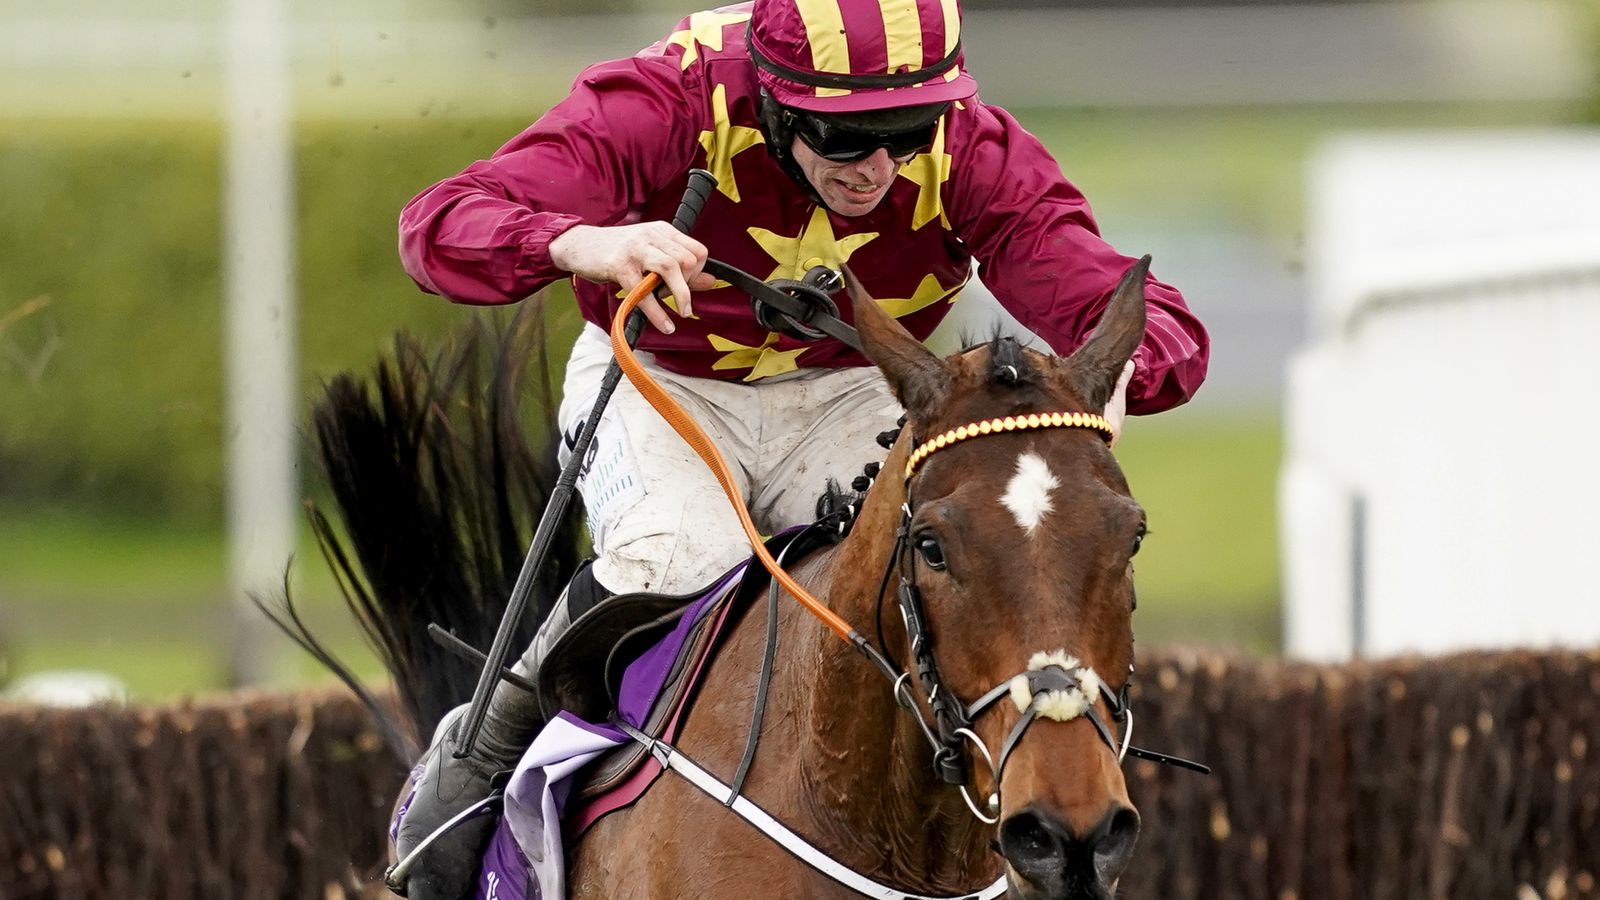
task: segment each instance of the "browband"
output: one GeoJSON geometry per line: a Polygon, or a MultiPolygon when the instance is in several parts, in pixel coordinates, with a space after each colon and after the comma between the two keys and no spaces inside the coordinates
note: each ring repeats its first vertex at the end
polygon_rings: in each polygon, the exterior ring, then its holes
{"type": "Polygon", "coordinates": [[[1107,420],[1099,415],[1077,412],[1052,412],[1003,417],[963,425],[939,435],[918,445],[910,454],[905,469],[905,478],[909,479],[924,460],[935,452],[972,437],[995,433],[1053,427],[1066,427],[1087,428],[1100,432],[1105,440],[1110,441],[1115,433],[1107,420]]]}

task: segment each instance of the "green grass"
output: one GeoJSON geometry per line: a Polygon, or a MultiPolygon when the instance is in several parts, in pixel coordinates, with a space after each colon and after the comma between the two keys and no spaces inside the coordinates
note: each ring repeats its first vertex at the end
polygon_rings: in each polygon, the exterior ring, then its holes
{"type": "MultiPolygon", "coordinates": [[[[232,639],[225,538],[221,530],[54,511],[10,515],[0,526],[0,595],[6,602],[0,609],[0,683],[43,670],[89,668],[116,674],[137,698],[154,699],[221,689],[228,683],[232,639]]],[[[308,536],[303,536],[292,571],[296,601],[317,634],[327,639],[361,674],[376,676],[380,669],[340,602],[331,574],[308,536]]],[[[314,661],[283,641],[274,650],[275,683],[282,685],[332,680],[314,661]]]]}
{"type": "MultiPolygon", "coordinates": [[[[221,628],[171,630],[166,636],[144,635],[131,637],[92,629],[83,635],[68,636],[54,635],[36,636],[21,644],[9,664],[9,675],[18,679],[34,673],[70,670],[91,670],[113,674],[126,687],[133,701],[158,702],[228,690],[228,653],[221,628]]],[[[335,677],[311,658],[292,647],[282,648],[277,674],[263,687],[284,689],[339,683],[335,677]]],[[[336,632],[328,643],[365,680],[377,684],[384,678],[380,665],[358,638],[329,625],[320,632],[336,632]]]]}
{"type": "Polygon", "coordinates": [[[1117,451],[1134,494],[1147,511],[1150,532],[1136,561],[1139,607],[1135,617],[1136,632],[1145,643],[1189,643],[1271,652],[1279,648],[1281,592],[1277,551],[1275,488],[1281,453],[1281,424],[1273,414],[1232,413],[1218,416],[1193,406],[1156,418],[1131,420],[1117,451]]]}
{"type": "Polygon", "coordinates": [[[143,608],[158,608],[173,598],[197,592],[219,593],[226,579],[224,553],[215,530],[184,528],[168,524],[153,528],[149,522],[85,517],[40,509],[0,519],[0,541],[6,565],[1,575],[8,597],[34,597],[37,603],[69,604],[104,594],[151,598],[143,608]]]}
{"type": "MultiPolygon", "coordinates": [[[[206,524],[220,517],[222,454],[221,299],[218,137],[215,127],[191,122],[8,122],[0,128],[0,190],[9,211],[0,228],[0,317],[42,297],[47,305],[13,323],[0,338],[0,422],[0,497],[21,503],[57,503],[206,524]]],[[[450,169],[492,151],[513,122],[442,127],[380,123],[306,127],[298,136],[299,342],[302,392],[308,397],[332,371],[367,365],[398,327],[441,335],[462,314],[445,302],[421,294],[399,268],[394,251],[396,215],[404,200],[450,169]]]]}

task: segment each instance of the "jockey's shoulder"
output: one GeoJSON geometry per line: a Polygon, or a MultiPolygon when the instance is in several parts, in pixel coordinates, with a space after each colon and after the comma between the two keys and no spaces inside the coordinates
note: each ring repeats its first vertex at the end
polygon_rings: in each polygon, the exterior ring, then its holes
{"type": "Polygon", "coordinates": [[[640,51],[635,58],[643,60],[656,60],[674,66],[688,80],[724,80],[735,70],[748,70],[750,82],[754,83],[754,66],[750,59],[746,38],[752,3],[743,3],[693,13],[680,20],[666,36],[640,51]],[[715,75],[706,74],[714,69],[715,75]]]}
{"type": "Polygon", "coordinates": [[[589,66],[577,77],[574,87],[613,97],[631,94],[669,105],[681,104],[702,110],[707,122],[712,121],[714,105],[722,106],[735,120],[753,119],[759,106],[760,89],[746,45],[745,28],[750,16],[749,3],[689,15],[664,37],[629,57],[599,61],[589,66]]]}

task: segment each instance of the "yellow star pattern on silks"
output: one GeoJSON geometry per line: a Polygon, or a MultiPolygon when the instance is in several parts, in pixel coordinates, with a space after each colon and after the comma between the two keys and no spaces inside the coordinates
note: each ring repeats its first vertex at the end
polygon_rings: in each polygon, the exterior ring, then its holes
{"type": "Polygon", "coordinates": [[[758,128],[731,125],[727,106],[725,85],[717,84],[713,91],[711,99],[714,129],[700,133],[699,140],[707,155],[706,168],[716,177],[718,189],[736,204],[741,200],[731,163],[733,157],[747,149],[764,143],[764,137],[758,128]]]}
{"type": "Polygon", "coordinates": [[[766,338],[760,346],[744,345],[716,334],[708,334],[708,340],[714,348],[726,354],[711,366],[715,370],[746,368],[752,369],[742,380],[748,382],[796,370],[798,366],[796,359],[808,348],[804,347],[786,351],[773,349],[779,339],[779,334],[769,331],[766,338]]]}
{"type": "Polygon", "coordinates": [[[910,298],[898,299],[878,299],[877,303],[886,311],[897,318],[909,315],[944,299],[953,303],[966,283],[965,278],[954,287],[948,289],[941,285],[934,275],[930,274],[924,277],[910,298]]]}
{"type": "Polygon", "coordinates": [[[799,279],[813,266],[824,265],[837,270],[859,248],[878,236],[877,232],[864,233],[836,238],[826,211],[820,204],[815,209],[810,220],[795,237],[786,237],[764,229],[752,227],[747,232],[779,264],[765,279],[770,281],[776,278],[799,279]]]}
{"type": "Polygon", "coordinates": [[[918,185],[919,191],[913,214],[912,229],[917,230],[937,217],[945,230],[951,230],[951,225],[942,207],[941,190],[944,183],[949,179],[953,156],[944,152],[945,136],[945,124],[941,121],[933,143],[928,151],[917,155],[901,169],[899,175],[918,185]]]}
{"type": "MultiPolygon", "coordinates": [[[[676,295],[668,292],[659,297],[660,302],[674,313],[682,317],[682,313],[678,306],[676,295]]],[[[698,319],[698,315],[691,315],[686,318],[698,319]]]]}
{"type": "Polygon", "coordinates": [[[748,21],[752,15],[750,11],[725,13],[712,10],[693,13],[689,18],[687,28],[673,33],[666,39],[666,44],[682,46],[685,50],[680,64],[682,70],[686,70],[699,56],[699,44],[719,52],[723,46],[723,30],[725,26],[748,21]]]}

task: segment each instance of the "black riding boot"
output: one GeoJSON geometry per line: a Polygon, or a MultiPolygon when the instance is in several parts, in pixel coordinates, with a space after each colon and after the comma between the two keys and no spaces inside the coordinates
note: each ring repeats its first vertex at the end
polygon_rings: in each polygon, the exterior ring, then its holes
{"type": "MultiPolygon", "coordinates": [[[[493,779],[514,768],[544,723],[537,697],[502,679],[492,693],[485,718],[470,754],[457,759],[466,705],[455,708],[442,720],[433,744],[420,762],[423,772],[417,780],[411,805],[401,817],[394,846],[399,860],[451,818],[489,795],[493,779]]],[[[463,822],[425,851],[408,874],[405,895],[413,900],[458,900],[474,895],[482,857],[493,834],[494,817],[482,817],[463,822]]],[[[525,653],[512,667],[517,674],[532,680],[545,653],[572,621],[610,594],[593,578],[591,565],[585,565],[577,572],[525,653]]]]}

